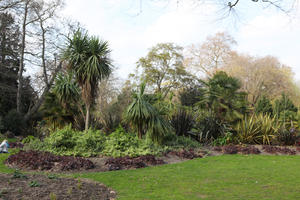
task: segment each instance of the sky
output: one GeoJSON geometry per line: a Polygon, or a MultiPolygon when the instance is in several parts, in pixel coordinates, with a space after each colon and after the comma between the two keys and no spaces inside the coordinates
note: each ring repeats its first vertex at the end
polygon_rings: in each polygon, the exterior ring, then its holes
{"type": "Polygon", "coordinates": [[[97,35],[102,39],[108,41],[112,50],[112,58],[117,69],[117,73],[121,78],[126,79],[129,73],[133,73],[137,62],[139,58],[145,56],[150,48],[160,42],[172,42],[184,47],[194,44],[199,44],[205,41],[206,38],[219,32],[226,32],[233,36],[237,43],[236,50],[241,53],[245,53],[255,56],[262,56],[271,55],[277,57],[284,64],[290,66],[295,74],[295,79],[299,81],[300,77],[300,11],[295,11],[287,15],[279,10],[249,1],[244,3],[238,4],[236,11],[227,16],[228,12],[223,9],[223,5],[216,4],[217,1],[207,1],[204,3],[192,3],[192,0],[90,0],[66,0],[66,4],[62,14],[78,21],[88,30],[90,34],[97,35]]]}

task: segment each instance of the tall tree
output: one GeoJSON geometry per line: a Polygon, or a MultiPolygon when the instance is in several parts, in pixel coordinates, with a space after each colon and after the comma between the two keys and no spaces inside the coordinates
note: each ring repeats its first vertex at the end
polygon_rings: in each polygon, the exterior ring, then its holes
{"type": "Polygon", "coordinates": [[[140,74],[135,74],[136,77],[140,79],[141,82],[145,82],[157,93],[161,93],[164,99],[168,95],[171,90],[180,88],[180,87],[184,86],[184,82],[191,80],[193,78],[192,75],[187,72],[183,64],[183,59],[182,50],[183,48],[172,43],[161,43],[151,48],[146,57],[141,57],[137,63],[137,69],[141,69],[140,74]]]}
{"type": "Polygon", "coordinates": [[[112,62],[109,56],[110,54],[110,50],[107,41],[101,41],[95,37],[90,37],[85,33],[79,30],[75,33],[71,39],[69,39],[69,43],[64,53],[64,59],[69,62],[69,67],[75,74],[77,80],[81,89],[81,95],[86,107],[86,113],[85,130],[88,130],[89,126],[90,116],[90,109],[94,102],[97,92],[99,82],[109,76],[112,70],[112,62]]]}
{"type": "Polygon", "coordinates": [[[56,14],[63,4],[62,0],[53,0],[49,1],[40,1],[32,2],[34,5],[30,8],[33,16],[32,22],[35,27],[33,30],[35,30],[30,39],[35,38],[34,43],[29,43],[31,47],[29,55],[30,59],[35,61],[29,64],[42,68],[42,88],[39,95],[39,98],[35,101],[33,106],[28,109],[25,115],[25,121],[29,120],[34,113],[36,113],[44,101],[46,96],[49,92],[54,82],[57,73],[61,70],[62,66],[62,61],[58,65],[56,61],[57,57],[57,53],[61,50],[57,47],[60,41],[60,36],[62,32],[58,27],[57,18],[56,14]],[[37,51],[33,50],[37,48],[37,51]]]}
{"type": "Polygon", "coordinates": [[[193,68],[196,73],[204,74],[205,76],[212,77],[216,71],[224,66],[231,56],[232,52],[232,46],[236,44],[236,41],[227,33],[220,32],[212,36],[207,37],[206,41],[201,44],[189,46],[185,62],[188,66],[193,68]]]}
{"type": "Polygon", "coordinates": [[[20,27],[20,45],[18,51],[19,53],[17,87],[18,87],[16,99],[17,111],[22,114],[27,122],[35,112],[36,113],[43,102],[47,93],[48,93],[56,75],[63,63],[57,65],[55,61],[56,59],[54,55],[58,53],[59,49],[57,47],[58,42],[60,42],[60,36],[62,31],[58,32],[53,31],[58,29],[60,22],[56,15],[57,11],[63,6],[63,0],[52,0],[48,1],[44,0],[11,0],[13,1],[4,0],[0,2],[0,10],[2,9],[14,15],[16,20],[20,27]],[[24,91],[24,85],[26,81],[23,72],[29,69],[39,68],[40,66],[43,70],[42,76],[44,81],[39,86],[41,90],[37,92],[39,97],[27,108],[22,107],[24,99],[23,97],[24,91]]]}
{"type": "Polygon", "coordinates": [[[237,78],[240,80],[242,84],[241,89],[248,93],[248,99],[251,104],[255,105],[257,101],[260,97],[264,95],[270,98],[276,98],[280,96],[283,91],[293,96],[294,91],[293,74],[290,67],[284,65],[275,57],[270,56],[262,57],[253,57],[246,55],[240,55],[236,53],[232,56],[227,65],[222,68],[222,70],[227,72],[228,74],[237,78]]]}
{"type": "MultiPolygon", "coordinates": [[[[0,111],[0,115],[3,116],[13,109],[16,109],[16,97],[18,85],[17,78],[18,71],[18,67],[20,60],[20,55],[19,51],[20,45],[20,33],[19,28],[12,15],[8,13],[0,13],[0,111]]],[[[24,78],[23,90],[23,99],[22,106],[27,110],[34,99],[34,92],[31,86],[29,77],[24,78]]]]}

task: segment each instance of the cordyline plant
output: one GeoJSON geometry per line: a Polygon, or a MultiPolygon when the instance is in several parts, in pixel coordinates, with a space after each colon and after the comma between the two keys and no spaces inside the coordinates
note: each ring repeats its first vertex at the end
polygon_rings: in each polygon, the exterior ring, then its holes
{"type": "Polygon", "coordinates": [[[169,123],[162,117],[157,109],[149,102],[150,100],[148,96],[144,94],[146,85],[142,82],[139,92],[133,94],[133,102],[129,106],[125,114],[126,121],[130,123],[137,131],[139,139],[141,139],[145,133],[149,134],[149,135],[154,142],[160,142],[163,136],[170,131],[171,128],[169,123]]]}
{"type": "Polygon", "coordinates": [[[69,43],[64,53],[64,60],[68,61],[68,66],[71,71],[74,72],[76,81],[77,81],[81,89],[81,95],[86,107],[85,130],[89,129],[90,111],[91,106],[93,103],[96,95],[99,82],[104,79],[108,77],[111,73],[113,67],[111,59],[109,58],[110,50],[107,42],[99,40],[97,37],[90,37],[85,33],[80,30],[74,34],[73,38],[69,39],[69,43]]]}

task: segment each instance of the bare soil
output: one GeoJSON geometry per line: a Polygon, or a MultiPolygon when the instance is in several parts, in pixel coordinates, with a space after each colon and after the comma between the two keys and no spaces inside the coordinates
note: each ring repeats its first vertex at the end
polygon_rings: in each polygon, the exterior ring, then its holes
{"type": "Polygon", "coordinates": [[[19,199],[26,200],[47,200],[51,199],[62,200],[70,200],[68,199],[77,200],[85,199],[88,200],[96,199],[103,200],[114,200],[116,197],[116,193],[102,184],[88,180],[82,179],[57,178],[51,179],[44,175],[26,175],[27,178],[13,178],[13,174],[0,174],[0,200],[15,200],[19,199]]]}

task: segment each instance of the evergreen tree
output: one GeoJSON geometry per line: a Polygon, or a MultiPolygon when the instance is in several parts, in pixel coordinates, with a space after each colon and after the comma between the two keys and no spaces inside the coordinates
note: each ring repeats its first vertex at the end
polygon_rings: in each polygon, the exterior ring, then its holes
{"type": "Polygon", "coordinates": [[[280,99],[277,99],[275,102],[275,110],[274,108],[275,113],[281,120],[285,122],[289,121],[293,121],[296,120],[296,116],[297,116],[298,109],[294,104],[289,98],[286,94],[283,93],[280,99]]]}
{"type": "Polygon", "coordinates": [[[272,105],[270,101],[266,96],[262,96],[258,101],[255,106],[255,111],[258,115],[260,113],[273,115],[273,109],[272,105]]]}
{"type": "Polygon", "coordinates": [[[11,110],[17,106],[15,101],[16,97],[17,84],[17,79],[19,56],[18,50],[20,43],[20,35],[18,27],[15,23],[13,18],[10,14],[6,13],[0,13],[0,115],[3,116],[11,110]]]}

